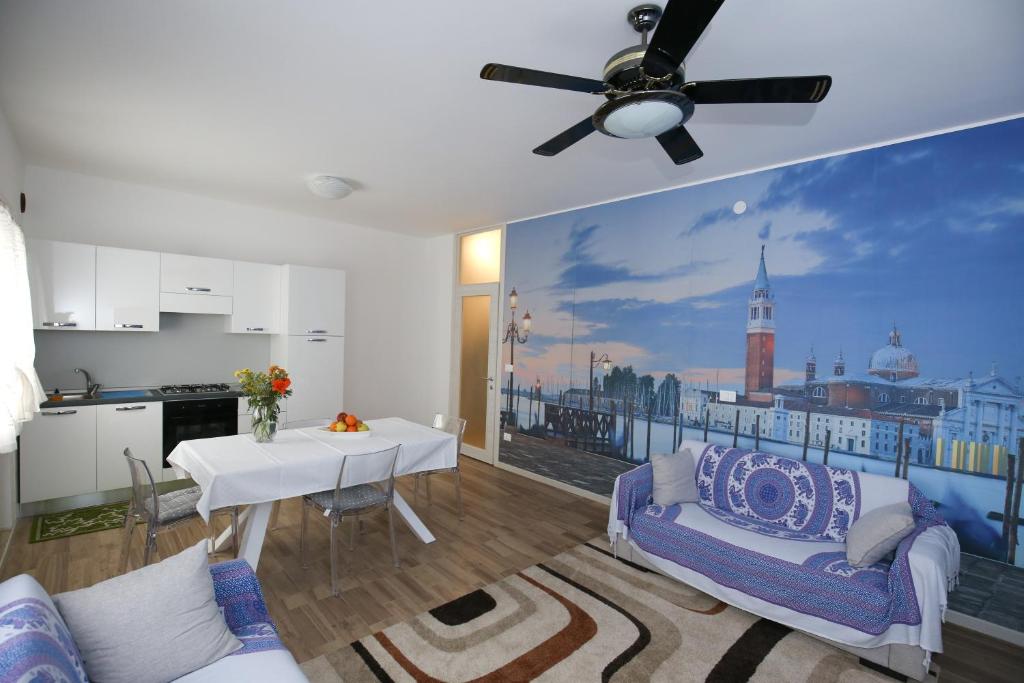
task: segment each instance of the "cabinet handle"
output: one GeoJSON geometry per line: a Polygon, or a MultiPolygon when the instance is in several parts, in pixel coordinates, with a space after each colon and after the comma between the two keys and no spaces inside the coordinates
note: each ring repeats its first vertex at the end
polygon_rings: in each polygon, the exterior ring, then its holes
{"type": "Polygon", "coordinates": [[[125,329],[144,329],[144,324],[128,323],[117,323],[113,326],[116,328],[125,329]]]}
{"type": "Polygon", "coordinates": [[[307,334],[327,334],[328,331],[324,329],[310,329],[312,330],[307,330],[307,334]]]}
{"type": "Polygon", "coordinates": [[[60,411],[45,412],[41,412],[41,415],[48,416],[53,416],[70,415],[77,414],[78,410],[58,410],[60,411]]]}
{"type": "Polygon", "coordinates": [[[121,412],[128,411],[144,410],[148,407],[144,405],[135,405],[131,406],[118,407],[114,409],[121,412]]]}
{"type": "Polygon", "coordinates": [[[69,328],[77,327],[77,322],[56,322],[46,321],[41,323],[43,327],[51,327],[58,328],[71,327],[69,328]]]}
{"type": "Polygon", "coordinates": [[[261,327],[248,327],[247,326],[246,331],[251,332],[261,332],[265,331],[265,328],[261,327]]]}
{"type": "Polygon", "coordinates": [[[186,290],[192,292],[211,292],[211,288],[203,287],[186,287],[186,290]]]}
{"type": "Polygon", "coordinates": [[[309,342],[327,342],[327,338],[307,338],[306,341],[309,342]]]}

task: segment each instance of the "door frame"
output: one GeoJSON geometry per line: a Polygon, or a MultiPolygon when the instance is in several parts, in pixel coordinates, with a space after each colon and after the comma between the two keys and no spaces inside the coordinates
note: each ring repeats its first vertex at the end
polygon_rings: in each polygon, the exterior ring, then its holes
{"type": "Polygon", "coordinates": [[[490,427],[485,426],[485,440],[486,448],[482,449],[463,443],[462,453],[493,466],[498,460],[500,421],[498,417],[501,375],[498,371],[502,364],[501,341],[498,335],[502,322],[503,314],[501,303],[504,290],[503,284],[505,265],[505,224],[456,233],[453,242],[452,313],[450,369],[449,415],[458,415],[461,395],[461,352],[462,300],[463,296],[490,295],[495,308],[491,323],[490,337],[492,341],[493,361],[489,370],[489,376],[495,378],[489,396],[489,406],[484,409],[490,427]],[[463,235],[501,230],[499,280],[495,282],[471,285],[460,284],[461,245],[463,235]]]}

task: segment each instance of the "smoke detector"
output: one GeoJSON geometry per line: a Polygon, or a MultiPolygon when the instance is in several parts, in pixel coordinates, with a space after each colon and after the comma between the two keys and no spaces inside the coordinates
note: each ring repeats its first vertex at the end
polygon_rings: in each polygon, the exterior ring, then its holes
{"type": "Polygon", "coordinates": [[[316,196],[327,199],[340,199],[350,195],[354,188],[342,178],[329,175],[316,175],[308,178],[307,185],[310,191],[316,196]]]}

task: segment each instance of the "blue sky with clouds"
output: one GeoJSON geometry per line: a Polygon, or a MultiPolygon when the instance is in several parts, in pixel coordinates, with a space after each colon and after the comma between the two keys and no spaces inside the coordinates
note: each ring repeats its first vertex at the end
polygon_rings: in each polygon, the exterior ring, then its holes
{"type": "Polygon", "coordinates": [[[544,380],[586,386],[587,356],[591,349],[655,375],[671,372],[697,380],[718,378],[723,389],[741,383],[745,344],[746,306],[762,243],[776,300],[776,383],[799,376],[812,343],[822,370],[842,347],[850,370],[865,370],[870,352],[885,344],[893,321],[902,329],[904,344],[918,356],[923,376],[957,377],[988,372],[992,361],[1009,380],[1024,372],[1024,118],[1007,122],[511,224],[508,229],[506,277],[533,316],[535,335],[517,351],[517,373],[544,380]],[[748,204],[742,215],[732,211],[737,200],[748,204]]]}

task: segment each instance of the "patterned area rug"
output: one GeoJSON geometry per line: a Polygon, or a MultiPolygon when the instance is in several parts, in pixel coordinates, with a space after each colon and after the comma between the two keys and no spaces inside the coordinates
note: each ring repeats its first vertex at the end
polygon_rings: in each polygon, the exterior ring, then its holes
{"type": "Polygon", "coordinates": [[[58,513],[39,515],[33,519],[28,542],[34,543],[123,527],[127,502],[120,502],[89,507],[58,513]]]}
{"type": "Polygon", "coordinates": [[[359,640],[343,650],[314,658],[301,666],[313,683],[393,681],[719,681],[842,681],[846,683],[892,681],[887,675],[862,665],[857,657],[785,627],[729,606],[708,595],[636,565],[613,558],[599,540],[574,549],[411,619],[359,640]]]}

